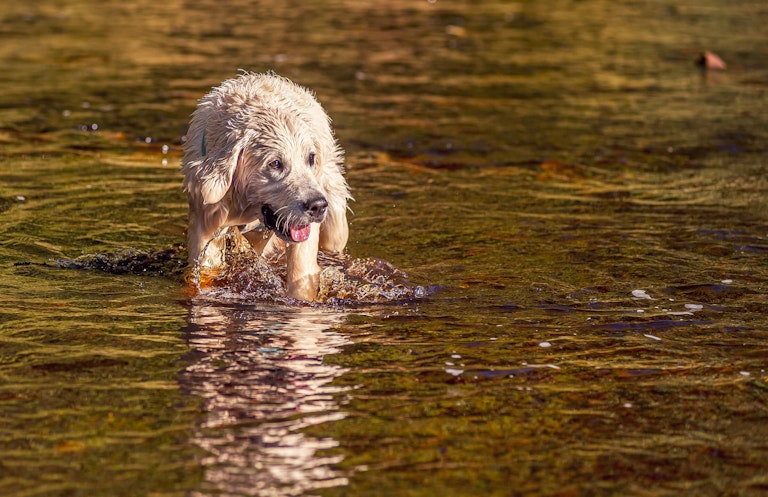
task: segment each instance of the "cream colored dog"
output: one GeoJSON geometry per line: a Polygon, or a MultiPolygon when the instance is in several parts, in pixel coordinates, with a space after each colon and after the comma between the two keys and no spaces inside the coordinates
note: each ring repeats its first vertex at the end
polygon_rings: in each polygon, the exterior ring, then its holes
{"type": "Polygon", "coordinates": [[[202,98],[193,114],[184,148],[182,171],[189,202],[188,246],[190,266],[214,267],[222,263],[222,241],[213,237],[221,227],[247,225],[242,230],[255,249],[264,254],[273,254],[285,248],[287,263],[286,289],[289,297],[311,301],[316,297],[319,281],[318,249],[331,252],[343,252],[348,239],[347,204],[350,194],[343,173],[343,152],[334,137],[329,118],[312,94],[308,90],[272,73],[262,74],[247,73],[224,82],[202,98]],[[273,236],[259,236],[251,229],[271,230],[273,236]]]}

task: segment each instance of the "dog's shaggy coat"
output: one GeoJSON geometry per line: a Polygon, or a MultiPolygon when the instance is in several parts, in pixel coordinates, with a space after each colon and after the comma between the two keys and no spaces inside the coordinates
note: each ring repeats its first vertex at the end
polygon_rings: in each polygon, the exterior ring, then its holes
{"type": "Polygon", "coordinates": [[[224,82],[202,98],[193,114],[184,148],[182,170],[189,203],[188,247],[190,266],[213,267],[221,264],[222,241],[213,238],[221,227],[246,225],[245,235],[258,252],[271,255],[285,248],[287,264],[286,288],[289,297],[313,301],[317,293],[319,271],[317,251],[342,252],[348,240],[347,205],[350,194],[343,173],[343,152],[335,140],[328,117],[311,92],[287,79],[271,73],[261,74],[246,73],[224,82]],[[249,230],[253,228],[270,229],[274,234],[268,238],[249,230]]]}

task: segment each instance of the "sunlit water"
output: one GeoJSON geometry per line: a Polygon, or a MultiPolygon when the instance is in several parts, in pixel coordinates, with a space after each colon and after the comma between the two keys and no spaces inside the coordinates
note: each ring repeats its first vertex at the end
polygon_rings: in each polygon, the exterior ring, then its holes
{"type": "Polygon", "coordinates": [[[466,2],[430,1],[235,2],[39,2],[6,6],[0,14],[0,304],[0,495],[427,495],[761,495],[768,491],[768,299],[768,187],[767,172],[768,58],[763,47],[768,9],[759,2],[581,1],[466,2]],[[353,191],[350,258],[387,260],[425,292],[387,303],[308,306],[252,295],[235,285],[230,292],[192,295],[181,282],[186,207],[178,170],[182,137],[197,98],[239,69],[272,69],[316,90],[347,153],[348,179],[353,191]],[[694,63],[704,49],[723,57],[728,70],[703,72],[694,63]]]}

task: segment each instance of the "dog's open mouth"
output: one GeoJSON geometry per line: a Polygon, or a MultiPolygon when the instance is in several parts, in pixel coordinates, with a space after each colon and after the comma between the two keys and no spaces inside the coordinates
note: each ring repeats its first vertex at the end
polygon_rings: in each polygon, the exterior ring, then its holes
{"type": "Polygon", "coordinates": [[[287,241],[300,242],[306,241],[310,237],[311,226],[310,224],[302,225],[290,225],[284,224],[279,227],[278,224],[278,215],[267,205],[263,205],[261,210],[264,218],[264,223],[266,227],[272,230],[282,238],[287,241]]]}

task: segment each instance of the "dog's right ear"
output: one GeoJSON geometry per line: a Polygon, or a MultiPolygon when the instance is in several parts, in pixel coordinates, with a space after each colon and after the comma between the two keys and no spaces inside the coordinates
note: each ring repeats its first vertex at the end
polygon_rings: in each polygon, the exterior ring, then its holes
{"type": "Polygon", "coordinates": [[[246,138],[238,129],[218,120],[210,109],[200,106],[194,114],[185,145],[185,154],[183,170],[187,178],[185,185],[188,190],[191,185],[189,175],[193,175],[204,203],[211,204],[219,202],[225,195],[231,185],[233,176],[246,143],[246,138]]]}
{"type": "Polygon", "coordinates": [[[198,168],[197,174],[200,181],[202,197],[207,205],[219,202],[225,195],[231,185],[233,176],[244,147],[241,139],[231,138],[225,144],[211,145],[206,144],[206,155],[202,157],[202,161],[198,168]]]}

